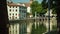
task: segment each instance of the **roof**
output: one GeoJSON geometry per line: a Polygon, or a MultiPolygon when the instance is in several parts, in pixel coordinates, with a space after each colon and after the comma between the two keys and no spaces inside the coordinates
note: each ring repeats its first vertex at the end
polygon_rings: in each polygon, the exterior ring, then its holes
{"type": "Polygon", "coordinates": [[[19,4],[13,3],[9,3],[6,5],[11,6],[23,6],[23,4],[25,4],[26,7],[30,7],[30,3],[24,3],[19,4]]]}
{"type": "Polygon", "coordinates": [[[25,3],[26,8],[27,7],[30,7],[30,3],[25,3]]]}
{"type": "Polygon", "coordinates": [[[28,3],[25,3],[17,2],[21,4],[25,4],[26,7],[30,7],[30,3],[26,2],[28,3]]]}
{"type": "Polygon", "coordinates": [[[6,5],[11,6],[23,6],[23,4],[19,4],[13,3],[9,3],[6,5]]]}

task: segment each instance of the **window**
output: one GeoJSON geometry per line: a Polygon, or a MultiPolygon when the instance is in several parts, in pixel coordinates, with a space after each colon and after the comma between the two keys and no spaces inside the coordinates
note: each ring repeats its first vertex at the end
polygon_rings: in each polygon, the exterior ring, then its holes
{"type": "Polygon", "coordinates": [[[14,16],[14,13],[13,14],[14,16]]]}
{"type": "Polygon", "coordinates": [[[41,19],[40,20],[41,22],[41,19]]]}
{"type": "Polygon", "coordinates": [[[44,22],[44,19],[43,20],[44,22]]]}
{"type": "Polygon", "coordinates": [[[11,13],[10,14],[11,16],[11,13]]]}
{"type": "Polygon", "coordinates": [[[20,9],[19,11],[21,11],[20,9]]]}
{"type": "Polygon", "coordinates": [[[11,8],[10,11],[11,13],[11,8]]]}
{"type": "Polygon", "coordinates": [[[47,20],[47,18],[44,19],[47,20]]]}
{"type": "Polygon", "coordinates": [[[17,16],[17,13],[16,14],[17,16]]]}
{"type": "Polygon", "coordinates": [[[16,34],[17,34],[17,24],[16,26],[16,34]]]}
{"type": "Polygon", "coordinates": [[[23,12],[26,13],[26,11],[23,12]]]}
{"type": "Polygon", "coordinates": [[[13,28],[13,34],[14,34],[14,24],[12,24],[13,28]]]}
{"type": "Polygon", "coordinates": [[[21,12],[26,13],[26,11],[24,10],[21,12]]]}
{"type": "Polygon", "coordinates": [[[10,19],[12,18],[10,17],[9,17],[10,19]]]}
{"type": "Polygon", "coordinates": [[[16,11],[17,13],[17,8],[16,11]]]}
{"type": "Polygon", "coordinates": [[[25,14],[24,17],[26,16],[25,14]]]}

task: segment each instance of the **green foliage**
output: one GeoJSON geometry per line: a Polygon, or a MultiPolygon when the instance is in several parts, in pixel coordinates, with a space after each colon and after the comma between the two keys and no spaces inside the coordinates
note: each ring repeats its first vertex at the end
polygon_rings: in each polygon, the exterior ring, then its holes
{"type": "Polygon", "coordinates": [[[41,4],[44,10],[45,9],[48,7],[48,2],[47,4],[46,0],[43,0],[41,4]]]}
{"type": "Polygon", "coordinates": [[[38,1],[33,1],[31,5],[31,9],[34,16],[35,12],[37,12],[39,14],[45,14],[46,12],[44,8],[43,10],[42,4],[39,4],[38,1]]]}
{"type": "MultiPolygon", "coordinates": [[[[54,10],[53,11],[52,14],[56,14],[56,2],[55,1],[57,0],[50,0],[50,9],[54,10]]],[[[45,9],[48,8],[48,2],[45,2],[48,0],[43,0],[41,4],[43,5],[41,6],[45,9]]]]}
{"type": "Polygon", "coordinates": [[[33,23],[31,34],[41,34],[45,32],[46,32],[46,27],[42,24],[39,25],[39,28],[37,23],[36,28],[35,30],[35,25],[33,23]]]}

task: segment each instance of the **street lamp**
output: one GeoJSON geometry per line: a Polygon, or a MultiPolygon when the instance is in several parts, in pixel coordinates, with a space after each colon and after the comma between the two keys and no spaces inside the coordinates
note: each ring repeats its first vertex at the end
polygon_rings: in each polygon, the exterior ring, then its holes
{"type": "Polygon", "coordinates": [[[50,0],[48,0],[48,12],[49,10],[48,15],[48,26],[49,26],[48,30],[49,34],[50,34],[50,0]]]}

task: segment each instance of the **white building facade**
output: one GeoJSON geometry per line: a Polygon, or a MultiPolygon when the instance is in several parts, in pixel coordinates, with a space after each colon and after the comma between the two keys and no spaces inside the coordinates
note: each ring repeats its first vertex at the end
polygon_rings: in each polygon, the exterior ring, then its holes
{"type": "Polygon", "coordinates": [[[12,4],[11,5],[7,5],[8,12],[8,16],[9,20],[15,20],[19,19],[19,15],[18,17],[19,13],[19,6],[12,4]]]}
{"type": "Polygon", "coordinates": [[[12,3],[7,5],[8,12],[8,16],[9,20],[20,20],[20,18],[24,17],[23,18],[25,17],[26,19],[27,8],[23,5],[21,5],[12,3]],[[22,14],[23,12],[23,16],[22,14]],[[21,16],[22,16],[23,17],[21,17],[21,16]]]}

